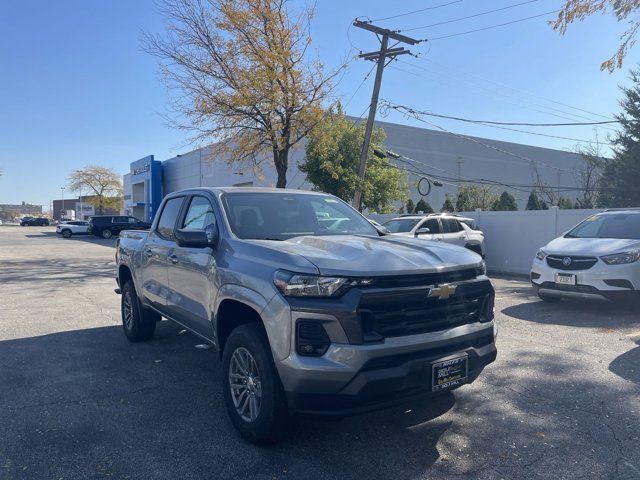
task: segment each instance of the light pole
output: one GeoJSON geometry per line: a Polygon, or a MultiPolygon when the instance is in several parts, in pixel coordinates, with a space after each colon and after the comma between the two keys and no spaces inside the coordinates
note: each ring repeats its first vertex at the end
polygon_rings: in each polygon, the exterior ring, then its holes
{"type": "Polygon", "coordinates": [[[63,220],[64,218],[65,213],[64,197],[64,193],[65,187],[61,187],[62,199],[62,209],[61,207],[62,212],[60,220],[63,220]]]}
{"type": "Polygon", "coordinates": [[[83,221],[84,219],[83,211],[82,196],[82,187],[80,184],[79,195],[80,213],[80,219],[78,220],[83,221]]]}

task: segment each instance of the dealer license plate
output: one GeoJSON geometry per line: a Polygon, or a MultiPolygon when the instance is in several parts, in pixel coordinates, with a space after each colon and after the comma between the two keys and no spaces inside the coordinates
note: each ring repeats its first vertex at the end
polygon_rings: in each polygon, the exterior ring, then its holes
{"type": "Polygon", "coordinates": [[[576,276],[572,274],[564,274],[556,273],[555,276],[555,283],[563,285],[576,285],[576,276]]]}
{"type": "Polygon", "coordinates": [[[468,356],[462,356],[440,361],[432,364],[432,391],[438,391],[453,388],[466,383],[468,374],[468,356]]]}

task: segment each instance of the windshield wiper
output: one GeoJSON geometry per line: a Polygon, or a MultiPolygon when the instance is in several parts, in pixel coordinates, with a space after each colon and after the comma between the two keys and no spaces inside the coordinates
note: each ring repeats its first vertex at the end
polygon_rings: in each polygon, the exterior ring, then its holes
{"type": "Polygon", "coordinates": [[[265,237],[254,237],[250,239],[259,240],[265,240],[278,241],[282,241],[284,240],[279,238],[265,237]]]}
{"type": "Polygon", "coordinates": [[[578,238],[577,236],[569,233],[568,233],[563,237],[568,238],[578,238]]]}

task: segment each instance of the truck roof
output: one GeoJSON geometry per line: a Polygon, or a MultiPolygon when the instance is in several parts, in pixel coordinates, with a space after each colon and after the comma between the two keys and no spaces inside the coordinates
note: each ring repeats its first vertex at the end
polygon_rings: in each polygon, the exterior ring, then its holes
{"type": "MultiPolygon", "coordinates": [[[[254,187],[248,186],[246,187],[196,187],[183,190],[186,191],[198,191],[207,190],[216,193],[278,193],[313,194],[319,194],[330,195],[325,193],[305,190],[269,187],[254,187]]],[[[172,194],[178,192],[171,192],[172,194]]]]}

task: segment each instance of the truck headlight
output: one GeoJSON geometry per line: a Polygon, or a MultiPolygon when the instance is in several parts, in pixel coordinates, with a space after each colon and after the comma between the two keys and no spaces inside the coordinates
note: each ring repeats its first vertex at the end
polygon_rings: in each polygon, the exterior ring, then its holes
{"type": "Polygon", "coordinates": [[[604,256],[600,257],[603,261],[609,265],[614,265],[627,264],[635,262],[640,259],[640,249],[637,249],[626,252],[604,256]]]}
{"type": "Polygon", "coordinates": [[[545,259],[547,255],[545,251],[543,249],[539,249],[536,254],[536,258],[539,260],[543,260],[545,259]]]}
{"type": "Polygon", "coordinates": [[[347,288],[354,286],[367,286],[373,283],[373,279],[352,279],[345,277],[333,277],[302,274],[298,274],[282,270],[278,270],[274,275],[274,283],[276,287],[284,296],[295,297],[327,297],[336,296],[347,288]]]}

